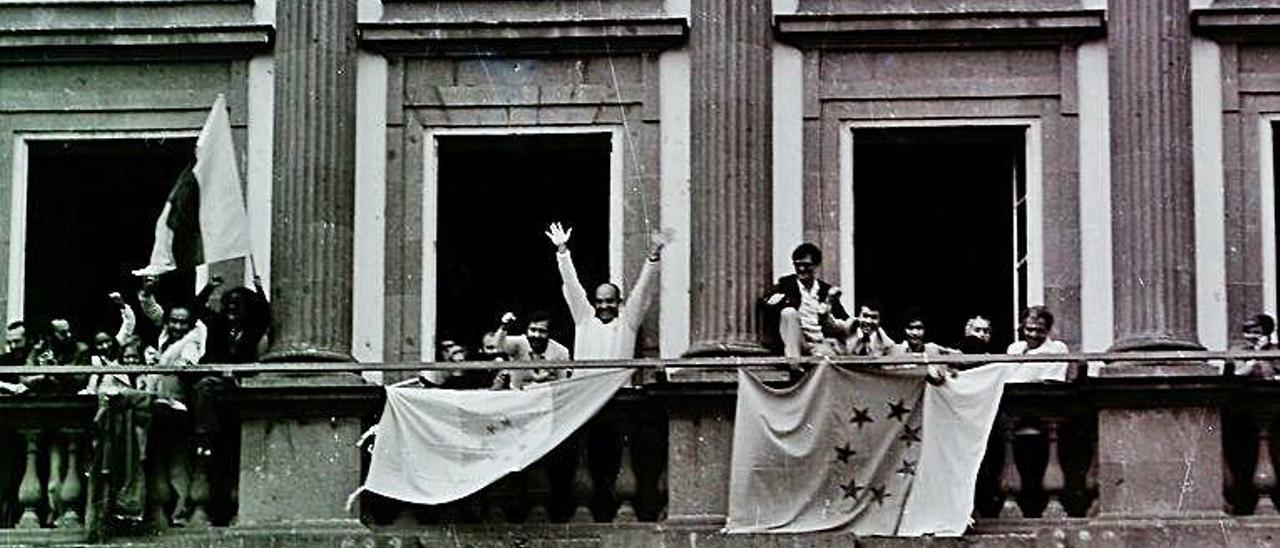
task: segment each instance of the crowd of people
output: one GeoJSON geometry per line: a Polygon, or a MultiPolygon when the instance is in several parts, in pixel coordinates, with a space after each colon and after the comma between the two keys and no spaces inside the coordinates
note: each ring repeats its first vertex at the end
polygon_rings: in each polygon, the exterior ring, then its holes
{"type": "MultiPolygon", "coordinates": [[[[84,341],[77,339],[70,320],[55,319],[40,327],[16,320],[7,324],[5,353],[0,356],[0,366],[33,366],[90,365],[94,366],[147,365],[174,369],[176,374],[152,374],[96,373],[88,376],[38,373],[0,376],[0,394],[90,394],[98,397],[99,409],[95,420],[102,435],[94,439],[137,450],[97,452],[97,458],[113,460],[108,466],[118,471],[112,490],[113,517],[136,521],[143,519],[145,504],[144,457],[153,417],[165,415],[194,435],[166,440],[169,449],[151,468],[161,468],[178,498],[167,517],[175,524],[189,520],[193,511],[188,498],[192,475],[198,472],[192,461],[209,461],[217,450],[220,457],[234,457],[235,436],[224,435],[227,412],[223,395],[236,384],[234,379],[217,375],[179,375],[180,368],[203,363],[250,363],[256,361],[270,326],[270,308],[259,282],[254,289],[243,287],[225,288],[213,303],[211,298],[224,282],[216,276],[191,300],[162,304],[157,296],[158,278],[143,277],[137,295],[137,310],[117,291],[106,296],[119,313],[119,324],[114,333],[96,332],[84,341]]],[[[13,489],[13,483],[0,476],[0,494],[13,489]]]]}

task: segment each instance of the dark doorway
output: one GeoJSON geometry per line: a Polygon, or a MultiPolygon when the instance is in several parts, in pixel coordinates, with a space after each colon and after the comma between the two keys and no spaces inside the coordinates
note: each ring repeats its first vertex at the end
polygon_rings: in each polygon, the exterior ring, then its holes
{"type": "Polygon", "coordinates": [[[558,221],[574,228],[569,245],[582,283],[590,292],[593,286],[608,279],[610,155],[610,134],[594,134],[552,134],[504,136],[449,136],[438,139],[438,155],[437,340],[456,340],[474,351],[479,345],[482,334],[497,327],[497,320],[504,311],[513,311],[523,319],[538,309],[552,313],[552,338],[573,348],[573,324],[562,294],[553,248],[544,234],[549,223],[558,221]]]}
{"type": "MultiPolygon", "coordinates": [[[[154,226],[178,175],[193,161],[194,139],[99,139],[93,140],[37,141],[29,143],[24,318],[39,333],[51,318],[68,318],[78,338],[85,339],[98,330],[115,333],[121,318],[107,298],[108,292],[119,291],[136,307],[136,293],[140,282],[130,271],[147,265],[154,239],[154,226]]],[[[164,274],[159,290],[162,305],[180,299],[191,300],[195,273],[189,270],[164,274]]],[[[156,335],[139,314],[139,331],[145,338],[156,335]]]]}
{"type": "Polygon", "coordinates": [[[979,313],[993,322],[993,348],[1001,352],[1014,338],[1015,280],[1019,289],[1016,305],[1025,305],[1025,232],[1024,131],[1020,128],[968,128],[855,129],[854,138],[855,300],[869,297],[882,302],[885,328],[896,341],[902,338],[902,314],[915,307],[927,315],[927,339],[951,347],[961,341],[965,320],[979,313]]]}

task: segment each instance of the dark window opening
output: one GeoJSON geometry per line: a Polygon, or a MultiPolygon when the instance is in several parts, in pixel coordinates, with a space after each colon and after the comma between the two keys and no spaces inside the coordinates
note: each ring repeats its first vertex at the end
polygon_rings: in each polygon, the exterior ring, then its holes
{"type": "Polygon", "coordinates": [[[603,134],[551,134],[504,136],[449,136],[438,139],[438,183],[437,298],[436,309],[437,341],[454,340],[475,351],[484,333],[497,327],[497,320],[504,311],[513,311],[524,321],[532,311],[544,310],[552,314],[551,338],[573,348],[573,323],[562,294],[553,248],[544,234],[549,223],[559,221],[574,228],[569,245],[580,279],[590,295],[596,285],[608,280],[610,135],[603,134]]]}
{"type": "Polygon", "coordinates": [[[1021,128],[965,128],[854,129],[854,300],[870,297],[882,303],[883,325],[894,340],[902,340],[902,315],[911,308],[923,309],[927,319],[927,339],[948,346],[958,345],[967,319],[979,314],[993,321],[992,348],[1000,352],[1014,339],[1015,309],[1026,305],[1026,234],[1024,132],[1021,128]]]}
{"type": "MultiPolygon", "coordinates": [[[[26,221],[27,225],[25,258],[24,319],[40,334],[50,319],[68,318],[77,337],[86,341],[95,331],[117,332],[120,315],[106,295],[117,290],[135,307],[139,281],[130,271],[147,265],[153,243],[155,223],[179,174],[193,161],[194,139],[100,139],[96,140],[41,141],[30,142],[26,221]]],[[[192,300],[195,272],[186,270],[163,275],[158,290],[162,304],[192,300]]],[[[143,321],[139,310],[139,335],[154,338],[155,332],[143,321]]]]}

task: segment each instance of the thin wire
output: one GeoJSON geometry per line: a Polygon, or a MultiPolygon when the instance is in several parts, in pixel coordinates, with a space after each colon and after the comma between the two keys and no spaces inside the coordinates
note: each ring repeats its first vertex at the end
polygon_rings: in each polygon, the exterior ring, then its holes
{"type": "MultiPolygon", "coordinates": [[[[645,165],[639,159],[634,141],[631,136],[631,130],[627,118],[627,114],[622,102],[622,91],[613,57],[611,42],[607,35],[603,42],[610,71],[612,83],[617,101],[617,107],[624,131],[624,154],[629,155],[628,163],[637,170],[637,175],[632,178],[632,188],[640,195],[641,208],[646,237],[652,236],[652,229],[649,208],[648,195],[645,189],[646,179],[645,165]]],[[[601,19],[605,18],[602,0],[597,0],[598,15],[601,19]]],[[[624,165],[624,174],[626,169],[624,165]]]]}

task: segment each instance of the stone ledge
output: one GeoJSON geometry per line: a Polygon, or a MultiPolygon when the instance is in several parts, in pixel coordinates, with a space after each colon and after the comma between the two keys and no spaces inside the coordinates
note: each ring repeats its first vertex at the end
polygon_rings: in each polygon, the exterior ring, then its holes
{"type": "Polygon", "coordinates": [[[447,56],[462,56],[497,53],[524,54],[558,52],[595,52],[602,53],[659,51],[685,43],[688,33],[688,20],[678,17],[658,18],[444,22],[422,21],[383,21],[358,24],[358,33],[362,48],[391,53],[412,53],[447,56]]]}
{"type": "Polygon", "coordinates": [[[43,28],[0,28],[0,52],[4,53],[6,60],[30,60],[111,58],[131,54],[152,58],[161,57],[188,59],[192,57],[213,58],[228,58],[249,57],[253,52],[269,50],[273,39],[273,28],[270,24],[239,24],[195,26],[65,27],[43,28]]]}
{"type": "Polygon", "coordinates": [[[1280,7],[1243,7],[1239,8],[1205,8],[1192,11],[1192,30],[1197,34],[1225,42],[1263,42],[1280,43],[1280,7]]]}
{"type": "Polygon", "coordinates": [[[1105,10],[1027,11],[977,11],[898,13],[800,13],[775,16],[775,27],[779,40],[801,47],[816,48],[849,47],[881,47],[890,48],[927,46],[1046,45],[1080,41],[1106,35],[1105,10]]]}

